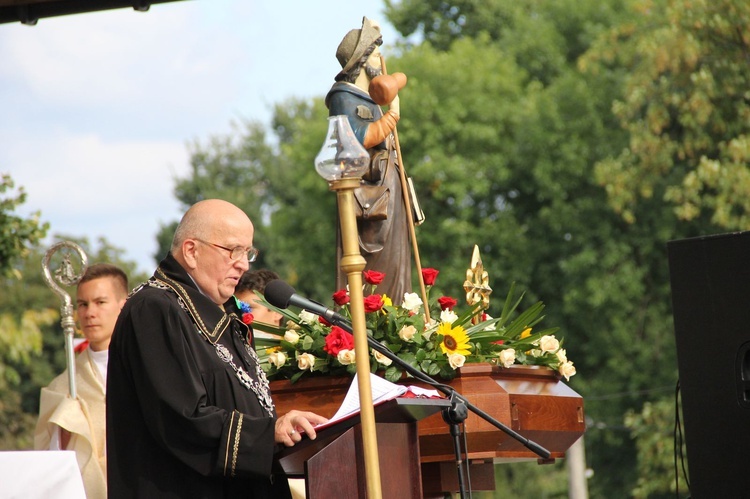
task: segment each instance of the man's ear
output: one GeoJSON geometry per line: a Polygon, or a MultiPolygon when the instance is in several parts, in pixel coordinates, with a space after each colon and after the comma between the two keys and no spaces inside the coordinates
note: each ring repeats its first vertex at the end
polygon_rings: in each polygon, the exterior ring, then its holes
{"type": "Polygon", "coordinates": [[[181,249],[183,258],[185,263],[189,270],[194,270],[197,266],[197,260],[196,255],[198,251],[196,241],[188,239],[182,243],[181,249]]]}

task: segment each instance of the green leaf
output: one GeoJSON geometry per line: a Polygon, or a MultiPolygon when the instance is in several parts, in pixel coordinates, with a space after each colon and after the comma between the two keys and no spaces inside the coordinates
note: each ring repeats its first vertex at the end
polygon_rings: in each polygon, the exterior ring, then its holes
{"type": "Polygon", "coordinates": [[[309,350],[312,348],[314,341],[312,337],[308,336],[303,336],[300,341],[302,350],[309,350]]]}
{"type": "Polygon", "coordinates": [[[402,371],[398,368],[394,366],[391,366],[386,369],[385,373],[385,377],[388,381],[395,382],[399,381],[402,376],[402,371]]]}

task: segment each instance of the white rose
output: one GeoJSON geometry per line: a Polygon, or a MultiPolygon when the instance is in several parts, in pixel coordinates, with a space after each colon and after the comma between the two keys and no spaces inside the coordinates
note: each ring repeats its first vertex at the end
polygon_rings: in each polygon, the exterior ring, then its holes
{"type": "Polygon", "coordinates": [[[317,323],[318,321],[318,317],[317,315],[307,311],[308,310],[302,310],[299,315],[300,319],[300,322],[311,325],[317,323]]]}
{"type": "Polygon", "coordinates": [[[446,323],[452,324],[458,317],[456,313],[451,310],[447,309],[445,309],[441,311],[440,316],[441,322],[446,323]]]}
{"type": "Polygon", "coordinates": [[[419,297],[416,293],[404,293],[404,300],[402,304],[402,308],[406,309],[407,311],[416,313],[423,304],[422,300],[419,297]]]}
{"type": "MultiPolygon", "coordinates": [[[[495,331],[496,329],[496,325],[497,324],[493,323],[484,328],[485,331],[495,331]]],[[[484,321],[489,321],[494,319],[489,314],[485,314],[484,317],[484,321]]]]}
{"type": "Polygon", "coordinates": [[[557,371],[569,381],[570,377],[576,374],[576,370],[572,362],[568,361],[567,362],[561,363],[557,371]]]}
{"type": "Polygon", "coordinates": [[[347,365],[355,363],[355,350],[341,349],[337,355],[337,360],[343,365],[347,365]]]}
{"type": "Polygon", "coordinates": [[[281,368],[285,364],[287,359],[286,355],[282,352],[274,352],[268,356],[269,363],[277,367],[277,368],[281,368]]]}
{"type": "Polygon", "coordinates": [[[422,334],[423,338],[428,341],[429,341],[431,337],[436,330],[436,328],[430,328],[432,329],[425,330],[422,334]]]}
{"type": "Polygon", "coordinates": [[[287,329],[294,330],[301,329],[299,325],[300,324],[298,324],[291,320],[288,320],[286,325],[287,329]]]}
{"type": "Polygon", "coordinates": [[[463,366],[465,362],[466,358],[464,355],[456,353],[449,355],[448,359],[450,366],[454,369],[456,369],[463,366]]]}
{"type": "Polygon", "coordinates": [[[432,334],[436,331],[438,324],[435,319],[431,317],[429,321],[425,324],[425,329],[422,334],[425,340],[429,341],[432,334]]]}
{"type": "Polygon", "coordinates": [[[416,333],[416,328],[412,325],[406,325],[399,331],[398,335],[403,341],[408,342],[412,341],[413,338],[416,333]]]}
{"type": "Polygon", "coordinates": [[[557,351],[560,347],[559,341],[552,335],[546,335],[541,337],[539,341],[539,346],[542,352],[553,352],[557,351]]]}
{"type": "Polygon", "coordinates": [[[284,335],[284,340],[291,344],[296,344],[299,340],[300,336],[299,335],[296,331],[292,330],[287,330],[284,335]]]}
{"type": "Polygon", "coordinates": [[[377,362],[385,366],[389,366],[392,364],[392,360],[381,353],[379,351],[372,349],[372,351],[373,355],[377,362]]]}
{"type": "Polygon", "coordinates": [[[566,351],[565,349],[561,349],[556,352],[556,356],[561,364],[566,363],[568,360],[566,356],[566,351]]]}
{"type": "Polygon", "coordinates": [[[511,348],[502,350],[498,354],[498,359],[505,368],[507,368],[514,364],[515,360],[515,350],[511,348]]]}
{"type": "Polygon", "coordinates": [[[315,358],[311,353],[307,353],[297,355],[297,365],[300,370],[308,370],[313,371],[315,364],[315,358]]]}

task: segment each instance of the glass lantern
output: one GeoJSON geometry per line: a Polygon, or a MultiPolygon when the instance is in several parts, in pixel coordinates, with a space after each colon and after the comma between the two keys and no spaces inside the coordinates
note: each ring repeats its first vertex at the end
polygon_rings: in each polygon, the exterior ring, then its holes
{"type": "Polygon", "coordinates": [[[359,141],[352,130],[347,116],[342,115],[328,117],[328,128],[323,146],[315,158],[314,162],[317,173],[330,182],[346,178],[361,178],[368,168],[370,159],[369,154],[359,141]]]}

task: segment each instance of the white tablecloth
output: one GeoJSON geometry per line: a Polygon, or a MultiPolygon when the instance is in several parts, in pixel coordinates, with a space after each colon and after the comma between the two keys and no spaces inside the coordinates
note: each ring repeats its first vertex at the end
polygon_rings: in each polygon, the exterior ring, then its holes
{"type": "Polygon", "coordinates": [[[81,475],[73,451],[2,451],[0,455],[0,499],[86,499],[81,475]]]}

